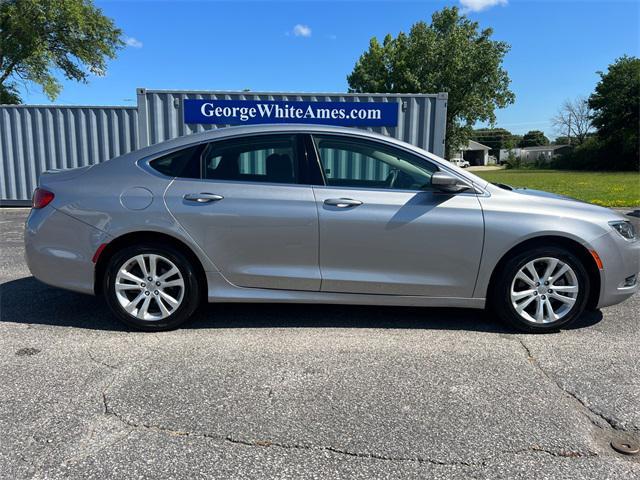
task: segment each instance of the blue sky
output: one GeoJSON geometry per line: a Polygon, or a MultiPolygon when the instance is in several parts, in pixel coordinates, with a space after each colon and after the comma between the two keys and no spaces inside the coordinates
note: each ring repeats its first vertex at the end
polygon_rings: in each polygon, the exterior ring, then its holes
{"type": "MultiPolygon", "coordinates": [[[[446,5],[460,5],[483,27],[493,27],[495,39],[508,41],[512,47],[504,65],[512,80],[511,88],[516,94],[516,104],[497,112],[499,126],[517,133],[539,128],[554,137],[549,120],[563,100],[591,93],[599,77],[595,74],[623,54],[640,56],[640,3],[633,1],[577,1],[460,0],[446,1],[292,1],[288,2],[142,1],[111,0],[95,2],[125,32],[129,44],[109,66],[106,77],[93,77],[88,85],[66,82],[56,104],[135,105],[135,88],[227,90],[343,92],[347,89],[346,77],[372,37],[408,30],[417,20],[429,21],[432,13],[446,5]]],[[[37,87],[31,87],[24,97],[27,103],[50,103],[37,87]]]]}

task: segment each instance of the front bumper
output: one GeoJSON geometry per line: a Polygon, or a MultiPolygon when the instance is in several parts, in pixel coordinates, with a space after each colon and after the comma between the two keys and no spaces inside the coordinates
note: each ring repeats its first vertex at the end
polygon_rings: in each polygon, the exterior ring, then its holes
{"type": "Polygon", "coordinates": [[[83,293],[94,294],[94,265],[91,259],[99,245],[108,241],[105,233],[49,206],[42,209],[32,210],[26,222],[25,229],[25,254],[28,267],[32,274],[41,281],[53,286],[83,293]]]}
{"type": "Polygon", "coordinates": [[[640,289],[640,280],[638,276],[640,269],[640,240],[628,241],[621,237],[617,232],[612,231],[592,242],[592,246],[602,260],[603,268],[600,272],[601,278],[601,287],[597,309],[619,303],[629,298],[640,289]],[[624,285],[626,279],[635,275],[635,284],[628,286],[624,285]]]}

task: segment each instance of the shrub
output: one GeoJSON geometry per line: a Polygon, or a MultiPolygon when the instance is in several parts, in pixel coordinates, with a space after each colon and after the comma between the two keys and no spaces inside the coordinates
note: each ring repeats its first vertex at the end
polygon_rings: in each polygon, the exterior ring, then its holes
{"type": "Polygon", "coordinates": [[[511,151],[510,151],[507,159],[504,163],[506,169],[516,169],[521,167],[522,166],[522,162],[519,156],[517,156],[511,151]]]}
{"type": "Polygon", "coordinates": [[[601,142],[598,138],[594,136],[586,139],[584,143],[576,147],[570,152],[553,160],[551,166],[556,169],[571,170],[591,170],[595,171],[602,170],[631,170],[630,166],[620,162],[615,161],[618,157],[619,153],[615,151],[616,149],[601,142]]]}
{"type": "Polygon", "coordinates": [[[550,161],[551,161],[548,157],[543,154],[539,154],[535,161],[531,163],[531,167],[530,168],[538,169],[542,169],[549,168],[550,166],[550,161]]]}
{"type": "Polygon", "coordinates": [[[510,153],[508,158],[505,162],[506,169],[515,169],[534,170],[550,168],[550,163],[549,158],[542,154],[539,154],[535,160],[527,160],[523,161],[519,156],[516,156],[512,153],[510,153]]]}

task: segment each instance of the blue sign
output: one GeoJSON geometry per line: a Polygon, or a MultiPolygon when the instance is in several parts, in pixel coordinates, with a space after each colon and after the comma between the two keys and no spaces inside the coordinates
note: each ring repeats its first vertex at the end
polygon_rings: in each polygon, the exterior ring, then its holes
{"type": "Polygon", "coordinates": [[[184,123],[189,124],[227,124],[240,125],[244,124],[293,123],[320,124],[347,126],[368,126],[372,127],[389,126],[397,126],[398,120],[398,102],[318,102],[296,101],[248,100],[223,100],[185,99],[184,104],[184,123]]]}

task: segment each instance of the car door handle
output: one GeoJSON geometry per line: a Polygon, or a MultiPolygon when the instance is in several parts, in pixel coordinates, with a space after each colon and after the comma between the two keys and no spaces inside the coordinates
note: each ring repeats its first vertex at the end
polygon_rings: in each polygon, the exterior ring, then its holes
{"type": "Polygon", "coordinates": [[[220,195],[209,193],[190,193],[183,196],[184,200],[192,202],[201,203],[207,203],[222,200],[224,197],[220,195]]]}
{"type": "Polygon", "coordinates": [[[324,202],[325,205],[334,206],[340,208],[347,208],[356,207],[363,204],[362,201],[346,198],[338,198],[336,199],[326,199],[324,202]]]}

